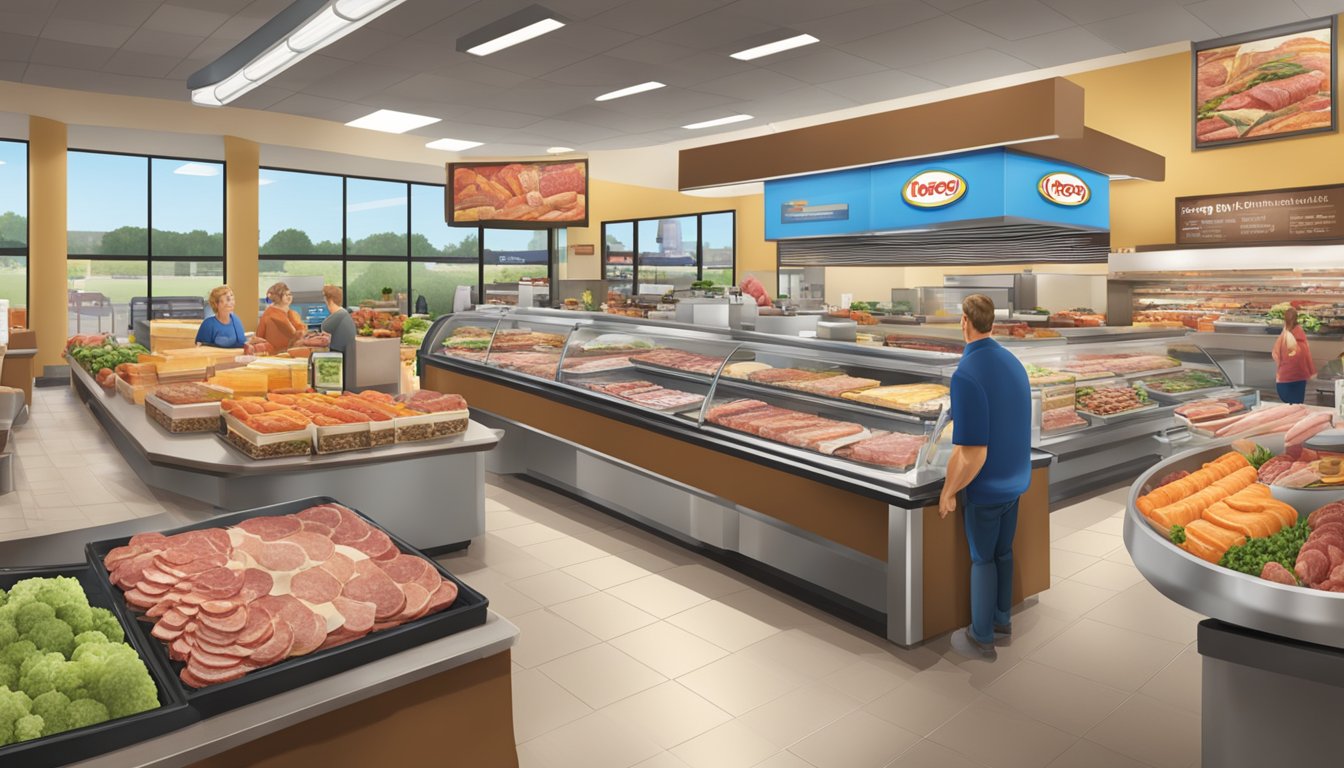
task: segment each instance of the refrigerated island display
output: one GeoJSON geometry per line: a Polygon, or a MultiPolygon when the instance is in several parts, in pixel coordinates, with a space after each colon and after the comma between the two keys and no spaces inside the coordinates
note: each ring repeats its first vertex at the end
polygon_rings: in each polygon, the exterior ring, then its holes
{"type": "MultiPolygon", "coordinates": [[[[420,352],[423,386],[460,392],[472,403],[474,417],[505,432],[499,447],[486,458],[493,472],[527,474],[798,593],[863,626],[908,645],[968,622],[969,558],[962,539],[960,516],[938,519],[937,500],[951,447],[947,389],[957,356],[628,319],[539,310],[481,311],[440,318],[420,352]]],[[[1033,453],[1033,485],[1024,498],[1018,549],[1022,573],[1016,600],[1048,587],[1048,454],[1033,453]]]]}

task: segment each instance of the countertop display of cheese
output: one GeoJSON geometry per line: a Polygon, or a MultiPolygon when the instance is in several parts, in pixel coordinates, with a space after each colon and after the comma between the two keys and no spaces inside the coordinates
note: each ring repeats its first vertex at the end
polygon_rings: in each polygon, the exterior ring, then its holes
{"type": "Polygon", "coordinates": [[[905,410],[932,410],[937,408],[940,400],[949,396],[950,391],[947,386],[931,383],[910,384],[885,386],[844,393],[842,397],[877,406],[905,410]]]}

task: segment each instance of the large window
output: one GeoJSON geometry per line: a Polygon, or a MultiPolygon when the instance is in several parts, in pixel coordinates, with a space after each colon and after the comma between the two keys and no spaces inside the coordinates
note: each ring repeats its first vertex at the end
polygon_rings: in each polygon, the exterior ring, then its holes
{"type": "Polygon", "coordinates": [[[625,294],[644,292],[685,291],[695,281],[708,280],[720,285],[734,284],[735,238],[735,212],[720,212],[603,223],[603,276],[612,291],[625,294]]]}
{"type": "Polygon", "coordinates": [[[320,275],[323,282],[344,285],[347,306],[381,302],[387,288],[402,312],[450,313],[460,285],[469,289],[468,302],[481,302],[482,283],[491,288],[485,295],[503,301],[514,295],[520,277],[549,277],[557,243],[563,243],[563,236],[552,231],[485,230],[479,227],[449,227],[445,222],[444,187],[436,185],[263,168],[260,174],[260,297],[274,281],[306,278],[302,283],[316,285],[320,275]]]}
{"type": "Polygon", "coordinates": [[[76,332],[133,330],[132,306],[145,306],[150,298],[179,297],[205,298],[214,287],[225,282],[224,265],[224,166],[221,162],[72,150],[68,154],[68,307],[70,328],[76,332]]]}
{"type": "Polygon", "coordinates": [[[27,143],[16,141],[0,140],[0,299],[7,299],[12,307],[27,307],[28,224],[28,190],[27,143]]]}

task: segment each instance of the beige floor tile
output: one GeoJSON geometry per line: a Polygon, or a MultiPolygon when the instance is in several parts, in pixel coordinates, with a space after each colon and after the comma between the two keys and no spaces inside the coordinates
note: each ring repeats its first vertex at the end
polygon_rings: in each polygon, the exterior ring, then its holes
{"type": "Polygon", "coordinates": [[[866,704],[888,693],[906,681],[907,677],[902,677],[882,667],[872,664],[865,660],[859,660],[821,678],[820,683],[850,698],[866,704]]]}
{"type": "Polygon", "coordinates": [[[669,752],[662,752],[640,763],[633,768],[688,768],[687,764],[679,758],[669,752]]]}
{"type": "Polygon", "coordinates": [[[855,711],[843,716],[791,746],[789,751],[802,757],[817,768],[881,768],[919,741],[920,737],[915,734],[893,726],[888,722],[862,711],[855,711]]]}
{"type": "Polygon", "coordinates": [[[1150,696],[1183,711],[1198,714],[1202,712],[1202,660],[1197,650],[1188,646],[1172,663],[1159,672],[1140,689],[1140,693],[1150,696]]]}
{"type": "Polygon", "coordinates": [[[1050,541],[1052,542],[1076,532],[1077,529],[1071,528],[1059,523],[1052,519],[1050,522],[1049,531],[1050,541]]]}
{"type": "Polygon", "coordinates": [[[114,502],[83,506],[81,510],[89,521],[95,525],[122,521],[132,519],[138,516],[124,503],[114,502]]]}
{"type": "MultiPolygon", "coordinates": [[[[497,549],[493,552],[479,557],[487,566],[511,579],[521,579],[549,572],[555,570],[552,566],[515,548],[513,552],[501,551],[497,549]]],[[[487,534],[486,538],[493,534],[487,534]]]]}
{"type": "Polygon", "coordinates": [[[1086,528],[1086,530],[1119,536],[1123,535],[1123,517],[1117,517],[1113,515],[1086,528]]]}
{"type": "Polygon", "coordinates": [[[717,706],[738,717],[807,683],[806,678],[796,671],[761,664],[735,653],[677,678],[679,682],[717,706]]]}
{"type": "Polygon", "coordinates": [[[1115,591],[1081,583],[1071,579],[1067,579],[1036,596],[1037,604],[1035,608],[1049,615],[1070,620],[1081,616],[1105,603],[1119,593],[1115,591]]]}
{"type": "Polygon", "coordinates": [[[612,646],[605,644],[598,644],[571,653],[539,666],[541,671],[591,707],[598,709],[666,681],[665,677],[612,646]]]}
{"type": "Polygon", "coordinates": [[[954,664],[942,660],[936,667],[918,673],[905,684],[864,706],[865,711],[921,736],[927,736],[977,699],[982,694],[971,684],[970,675],[954,664]]]}
{"type": "Polygon", "coordinates": [[[511,581],[508,585],[520,593],[542,605],[552,605],[594,593],[596,590],[588,584],[560,571],[551,571],[541,574],[511,581]]]}
{"type": "Polygon", "coordinates": [[[1088,618],[1168,640],[1185,644],[1195,640],[1197,625],[1202,619],[1200,615],[1181,606],[1162,595],[1145,580],[1130,587],[1088,613],[1088,618]]]}
{"type": "Polygon", "coordinates": [[[749,729],[735,722],[727,722],[676,747],[670,751],[693,768],[751,768],[776,752],[775,746],[749,729]]]}
{"type": "Polygon", "coordinates": [[[600,710],[614,721],[648,737],[665,749],[670,749],[733,719],[733,717],[675,681],[668,681],[623,699],[600,710]]]}
{"type": "Polygon", "coordinates": [[[1084,529],[1110,516],[1115,510],[1116,504],[1101,497],[1092,497],[1052,511],[1050,516],[1052,523],[1056,522],[1067,527],[1078,529],[1084,529]]]}
{"type": "MultiPolygon", "coordinates": [[[[17,497],[12,503],[0,504],[0,519],[7,519],[26,520],[22,505],[17,502],[17,497]]],[[[5,497],[0,498],[6,498],[13,497],[15,494],[10,494],[5,497]]]]}
{"type": "Polygon", "coordinates": [[[1157,768],[1185,768],[1200,756],[1201,722],[1197,715],[1168,705],[1143,694],[1136,694],[1088,733],[1087,739],[1114,751],[1157,768]]]}
{"type": "Polygon", "coordinates": [[[1132,559],[1129,555],[1128,551],[1123,545],[1107,555],[1104,559],[1113,562],[1129,565],[1133,565],[1132,559]]]}
{"type": "Polygon", "coordinates": [[[707,601],[707,597],[678,583],[672,581],[659,574],[655,574],[609,588],[607,592],[643,610],[661,618],[666,618],[707,601]]]}
{"type": "Polygon", "coordinates": [[[662,752],[655,742],[641,734],[625,729],[599,711],[568,725],[554,730],[523,745],[530,751],[541,756],[547,768],[629,768],[662,752]]]}
{"type": "Polygon", "coordinates": [[[1085,618],[1076,623],[1030,656],[1032,660],[1126,691],[1134,691],[1143,686],[1152,676],[1165,667],[1184,649],[1184,645],[1159,639],[1085,618]]]}
{"type": "Polygon", "coordinates": [[[541,609],[509,618],[520,630],[518,641],[511,650],[512,659],[527,668],[533,668],[568,654],[598,643],[598,639],[569,622],[544,609],[541,609]]]}
{"type": "Polygon", "coordinates": [[[54,492],[52,493],[34,493],[32,497],[34,507],[39,510],[55,508],[66,508],[76,506],[75,503],[69,494],[64,492],[54,492]]]}
{"type": "Polygon", "coordinates": [[[593,530],[573,535],[573,538],[595,547],[610,555],[615,555],[635,549],[639,546],[624,538],[611,535],[610,529],[605,530],[593,530]]]}
{"type": "Polygon", "coordinates": [[[1013,709],[986,697],[975,702],[930,735],[929,739],[983,763],[991,768],[1033,768],[1047,764],[1059,756],[1076,740],[1074,736],[1036,721],[1013,709]]]}
{"type": "Polygon", "coordinates": [[[522,547],[525,552],[555,568],[559,568],[607,556],[608,553],[599,548],[573,538],[568,537],[522,547]]]}
{"type": "Polygon", "coordinates": [[[85,456],[77,452],[65,453],[50,453],[48,454],[53,466],[59,468],[84,467],[86,460],[85,456]]]}
{"type": "Polygon", "coordinates": [[[1015,667],[986,689],[987,694],[1023,714],[1075,736],[1081,736],[1116,709],[1130,694],[1067,672],[1028,660],[1015,667]]]}
{"type": "Polygon", "coordinates": [[[737,721],[759,734],[781,749],[793,744],[843,716],[857,709],[860,703],[831,689],[815,685],[794,690],[739,717],[737,721]]]}
{"type": "Polygon", "coordinates": [[[527,741],[591,714],[594,710],[537,669],[522,669],[511,674],[515,738],[519,743],[527,741]]]}
{"type": "Polygon", "coordinates": [[[656,622],[657,618],[601,591],[551,606],[553,612],[603,640],[609,640],[656,622]]]}
{"type": "Polygon", "coordinates": [[[13,518],[7,517],[5,518],[0,518],[0,534],[7,534],[4,538],[8,539],[26,536],[29,530],[29,523],[24,517],[13,518]]]}
{"type": "Polygon", "coordinates": [[[544,525],[537,523],[528,523],[521,525],[496,529],[492,531],[495,536],[516,546],[521,547],[553,540],[567,538],[566,534],[544,525]]]}
{"type": "Polygon", "coordinates": [[[671,679],[678,677],[727,656],[728,652],[710,642],[665,622],[658,622],[613,639],[610,644],[671,679]]]}
{"type": "Polygon", "coordinates": [[[923,739],[910,748],[887,766],[887,768],[984,768],[982,764],[927,739],[923,739]]]}
{"type": "MultiPolygon", "coordinates": [[[[31,521],[54,522],[77,522],[88,525],[88,518],[78,506],[58,506],[38,507],[25,507],[24,513],[26,518],[31,521]]],[[[63,496],[66,494],[51,494],[51,496],[63,496]]]]}
{"type": "Polygon", "coordinates": [[[1075,552],[1081,554],[1099,558],[1104,556],[1123,543],[1119,535],[1104,533],[1088,530],[1081,530],[1052,543],[1052,548],[1075,552]]]}
{"type": "Polygon", "coordinates": [[[1144,581],[1144,577],[1132,566],[1126,565],[1103,559],[1073,575],[1071,579],[1078,582],[1119,592],[1144,581]]]}
{"type": "Polygon", "coordinates": [[[1048,768],[1149,768],[1145,764],[1115,752],[1087,739],[1080,739],[1057,759],[1049,764],[1048,768]]]}
{"type": "Polygon", "coordinates": [[[666,618],[668,622],[730,651],[738,651],[780,632],[778,628],[760,621],[752,616],[716,601],[711,600],[666,618]]]}
{"type": "Polygon", "coordinates": [[[858,655],[817,638],[803,629],[790,629],[772,635],[746,648],[743,653],[749,657],[791,667],[811,677],[822,678],[860,661],[858,655]]]}
{"type": "Polygon", "coordinates": [[[761,762],[756,764],[753,768],[816,768],[808,762],[788,751],[783,751],[775,754],[761,762]]]}
{"type": "Polygon", "coordinates": [[[652,574],[649,570],[634,564],[623,555],[613,555],[564,567],[563,571],[590,584],[597,589],[603,590],[652,574]]]}
{"type": "Polygon", "coordinates": [[[722,570],[699,564],[689,564],[675,567],[662,572],[661,575],[711,599],[721,598],[726,595],[746,589],[754,584],[744,577],[731,575],[722,570]]]}
{"type": "Polygon", "coordinates": [[[796,600],[779,594],[761,585],[757,585],[751,588],[718,597],[718,602],[743,612],[773,626],[783,629],[796,628],[815,625],[822,622],[820,611],[796,600]]]}
{"type": "MultiPolygon", "coordinates": [[[[1052,546],[1050,554],[1050,571],[1052,575],[1067,578],[1096,562],[1099,558],[1095,556],[1082,554],[1052,546]]],[[[1077,535],[1075,531],[1068,536],[1077,535]]]]}

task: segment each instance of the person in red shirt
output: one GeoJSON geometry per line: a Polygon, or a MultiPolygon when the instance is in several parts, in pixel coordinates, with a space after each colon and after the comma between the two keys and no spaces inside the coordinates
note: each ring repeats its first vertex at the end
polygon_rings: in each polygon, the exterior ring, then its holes
{"type": "Polygon", "coordinates": [[[1316,375],[1316,369],[1311,356],[1305,333],[1298,323],[1298,311],[1290,307],[1284,314],[1284,329],[1274,344],[1272,356],[1276,364],[1276,388],[1279,399],[1284,403],[1299,404],[1304,402],[1307,382],[1316,375]]]}

